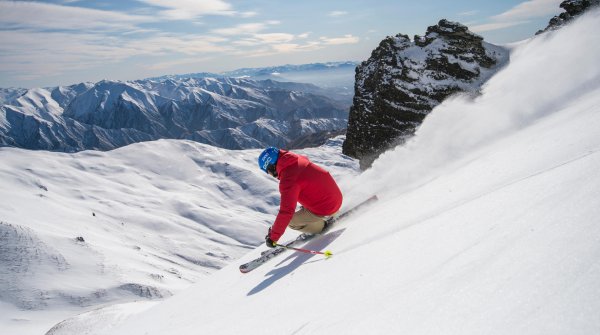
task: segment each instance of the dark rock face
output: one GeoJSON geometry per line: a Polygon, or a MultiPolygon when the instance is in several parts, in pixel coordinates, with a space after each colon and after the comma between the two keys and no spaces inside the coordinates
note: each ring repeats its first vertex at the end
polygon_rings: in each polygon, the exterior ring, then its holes
{"type": "Polygon", "coordinates": [[[544,29],[537,32],[536,31],[536,35],[549,31],[558,29],[575,18],[579,16],[591,8],[596,7],[600,5],[600,0],[565,0],[560,4],[560,8],[564,8],[565,12],[553,17],[549,22],[548,26],[544,29]]]}
{"type": "Polygon", "coordinates": [[[389,148],[402,142],[413,134],[428,113],[448,96],[458,92],[476,92],[479,88],[508,58],[508,53],[505,49],[483,42],[483,38],[470,32],[466,26],[442,19],[437,25],[428,27],[425,36],[415,36],[413,41],[406,35],[400,34],[384,39],[372,53],[371,57],[359,65],[356,70],[355,94],[349,117],[347,136],[343,146],[344,154],[360,159],[362,169],[366,168],[383,152],[389,148]]]}

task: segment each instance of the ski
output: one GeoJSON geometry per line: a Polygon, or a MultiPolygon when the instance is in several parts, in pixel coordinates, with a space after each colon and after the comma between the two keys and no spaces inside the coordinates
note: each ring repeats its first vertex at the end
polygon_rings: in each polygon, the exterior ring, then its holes
{"type": "Polygon", "coordinates": [[[287,250],[286,247],[292,247],[294,245],[308,240],[314,237],[316,235],[302,233],[294,240],[288,242],[284,244],[285,247],[277,247],[266,251],[261,254],[261,256],[247,263],[240,265],[239,268],[242,273],[246,273],[251,271],[273,258],[287,250]]]}
{"type": "Polygon", "coordinates": [[[377,200],[377,196],[375,194],[342,214],[333,217],[328,220],[326,226],[322,232],[318,234],[314,234],[302,233],[295,239],[283,244],[281,247],[277,247],[263,252],[261,256],[247,263],[240,265],[239,268],[242,273],[247,273],[253,270],[292,247],[306,242],[317,236],[321,235],[330,230],[333,224],[348,216],[360,208],[377,200]]]}

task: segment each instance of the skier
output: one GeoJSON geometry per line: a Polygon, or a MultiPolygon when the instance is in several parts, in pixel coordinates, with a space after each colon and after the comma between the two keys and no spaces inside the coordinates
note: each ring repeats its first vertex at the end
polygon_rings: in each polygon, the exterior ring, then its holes
{"type": "Polygon", "coordinates": [[[285,150],[269,147],[262,152],[258,159],[259,168],[279,180],[280,202],[280,209],[275,221],[265,237],[267,247],[273,248],[288,226],[292,229],[311,234],[321,233],[326,227],[326,220],[338,212],[342,204],[342,194],[336,182],[328,172],[305,157],[285,150]],[[295,211],[297,203],[303,205],[299,210],[295,211]]]}

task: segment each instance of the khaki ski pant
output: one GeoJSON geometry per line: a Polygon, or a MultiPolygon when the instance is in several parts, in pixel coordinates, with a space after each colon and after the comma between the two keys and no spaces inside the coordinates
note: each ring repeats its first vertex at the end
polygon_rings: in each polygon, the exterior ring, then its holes
{"type": "Polygon", "coordinates": [[[296,230],[307,233],[315,234],[320,233],[323,229],[325,221],[332,216],[318,216],[303,207],[295,213],[289,224],[289,228],[296,230]]]}

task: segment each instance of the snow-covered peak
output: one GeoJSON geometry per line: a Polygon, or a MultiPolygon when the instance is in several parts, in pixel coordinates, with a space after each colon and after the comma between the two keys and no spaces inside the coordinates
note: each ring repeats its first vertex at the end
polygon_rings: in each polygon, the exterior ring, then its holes
{"type": "Polygon", "coordinates": [[[21,88],[0,88],[0,103],[1,105],[8,104],[12,103],[13,100],[18,97],[27,92],[27,89],[21,88]]]}
{"type": "Polygon", "coordinates": [[[94,86],[95,83],[87,82],[77,84],[68,86],[61,86],[51,89],[52,94],[52,98],[64,109],[74,98],[88,90],[94,86]]]}
{"type": "Polygon", "coordinates": [[[19,97],[15,99],[11,105],[22,111],[27,115],[31,115],[50,122],[55,121],[57,116],[61,115],[63,111],[62,107],[52,98],[50,91],[42,88],[38,88],[29,90],[19,97]]]}

